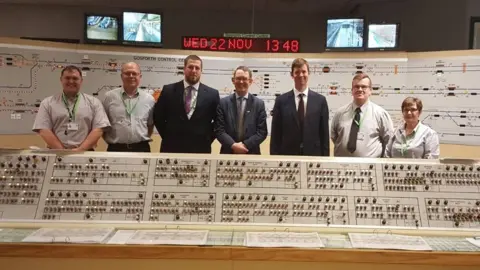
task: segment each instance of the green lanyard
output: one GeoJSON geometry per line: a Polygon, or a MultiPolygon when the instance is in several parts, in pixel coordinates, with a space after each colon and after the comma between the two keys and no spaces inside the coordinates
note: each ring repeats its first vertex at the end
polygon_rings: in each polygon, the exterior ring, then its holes
{"type": "MultiPolygon", "coordinates": [[[[368,110],[368,105],[367,107],[363,113],[363,114],[360,118],[358,122],[355,120],[354,120],[357,125],[358,125],[359,129],[360,129],[361,126],[365,117],[364,117],[366,114],[368,110]]],[[[353,117],[354,119],[355,117],[355,111],[353,117]]]]}
{"type": "MultiPolygon", "coordinates": [[[[139,97],[137,96],[138,99],[137,100],[134,104],[133,107],[131,103],[131,98],[129,98],[129,100],[128,105],[125,101],[125,98],[123,96],[123,92],[121,95],[121,98],[125,107],[126,112],[129,117],[131,116],[136,107],[137,106],[139,97]]],[[[139,94],[138,92],[137,95],[139,94]]]]}
{"type": "MultiPolygon", "coordinates": [[[[419,125],[417,128],[413,130],[413,137],[412,134],[408,136],[405,134],[405,139],[404,143],[401,144],[401,152],[402,156],[405,156],[405,154],[407,151],[411,143],[414,139],[420,127],[419,125]],[[409,141],[408,137],[411,136],[410,140],[409,141]]],[[[406,131],[404,132],[406,133],[406,131]]]]}
{"type": "Polygon", "coordinates": [[[72,110],[70,110],[68,100],[67,102],[67,98],[63,92],[62,97],[62,99],[67,110],[69,115],[69,120],[71,121],[75,121],[75,117],[78,106],[79,100],[79,94],[77,94],[75,100],[74,104],[72,108],[72,110]]]}

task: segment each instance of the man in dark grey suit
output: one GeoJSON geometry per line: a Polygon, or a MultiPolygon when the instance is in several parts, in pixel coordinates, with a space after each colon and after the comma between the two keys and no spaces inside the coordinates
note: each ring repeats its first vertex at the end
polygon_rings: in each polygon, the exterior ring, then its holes
{"type": "Polygon", "coordinates": [[[265,140],[268,133],[266,122],[266,114],[264,102],[253,95],[248,93],[248,90],[253,81],[251,70],[244,66],[240,66],[234,72],[232,81],[235,86],[235,93],[221,99],[217,111],[217,118],[215,122],[215,132],[217,139],[222,145],[220,153],[225,154],[261,154],[260,148],[260,144],[265,140]]]}
{"type": "Polygon", "coordinates": [[[295,89],[281,95],[276,99],[273,111],[271,131],[270,155],[296,155],[319,156],[329,156],[330,149],[329,134],[329,108],[325,97],[309,89],[308,86],[309,66],[307,60],[298,58],[293,61],[291,68],[291,75],[294,81],[295,89]]]}
{"type": "Polygon", "coordinates": [[[220,98],[218,91],[200,82],[203,64],[201,59],[195,55],[190,55],[184,59],[184,80],[164,86],[157,102],[154,108],[154,124],[162,139],[161,144],[160,152],[169,153],[211,153],[211,145],[215,138],[214,129],[214,122],[216,114],[216,110],[220,98]]]}

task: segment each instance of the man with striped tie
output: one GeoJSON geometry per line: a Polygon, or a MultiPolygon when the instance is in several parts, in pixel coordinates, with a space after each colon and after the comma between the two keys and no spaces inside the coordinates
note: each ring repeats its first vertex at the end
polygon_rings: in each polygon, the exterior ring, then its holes
{"type": "Polygon", "coordinates": [[[157,130],[162,139],[161,143],[160,152],[171,153],[211,153],[211,144],[215,138],[214,129],[214,123],[216,115],[216,110],[220,99],[218,91],[200,82],[202,72],[203,64],[202,60],[197,55],[190,55],[184,59],[184,80],[173,84],[165,85],[159,98],[155,105],[154,112],[154,122],[157,130]]]}

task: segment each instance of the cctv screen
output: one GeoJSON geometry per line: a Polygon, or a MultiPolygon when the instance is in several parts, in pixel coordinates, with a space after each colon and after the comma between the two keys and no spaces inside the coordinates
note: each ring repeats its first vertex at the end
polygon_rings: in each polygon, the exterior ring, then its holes
{"type": "Polygon", "coordinates": [[[103,16],[86,16],[86,35],[87,39],[96,40],[117,40],[118,36],[119,26],[117,18],[113,17],[103,16]]]}
{"type": "Polygon", "coordinates": [[[130,12],[124,12],[123,17],[123,37],[124,41],[140,42],[151,43],[155,43],[159,44],[162,42],[161,27],[161,15],[157,14],[142,13],[130,12]]]}
{"type": "Polygon", "coordinates": [[[395,48],[397,45],[397,34],[398,29],[397,24],[370,24],[368,28],[368,48],[395,48]]]}
{"type": "Polygon", "coordinates": [[[349,19],[329,19],[327,22],[327,33],[326,48],[363,48],[364,19],[357,19],[351,18],[349,19]]]}

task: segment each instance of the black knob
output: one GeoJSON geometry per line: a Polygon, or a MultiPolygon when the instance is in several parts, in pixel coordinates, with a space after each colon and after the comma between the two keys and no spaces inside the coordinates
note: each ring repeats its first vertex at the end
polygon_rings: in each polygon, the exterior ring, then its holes
{"type": "Polygon", "coordinates": [[[209,198],[212,199],[214,199],[214,195],[210,194],[209,198]]]}
{"type": "Polygon", "coordinates": [[[377,201],[377,199],[375,197],[373,200],[374,205],[377,201]]]}
{"type": "Polygon", "coordinates": [[[269,199],[268,198],[267,196],[264,196],[264,199],[265,201],[269,199]]]}
{"type": "Polygon", "coordinates": [[[432,200],[429,200],[428,203],[430,206],[432,204],[432,200]]]}
{"type": "Polygon", "coordinates": [[[235,194],[233,197],[233,200],[236,200],[237,198],[235,194]]]}
{"type": "Polygon", "coordinates": [[[384,218],[382,221],[382,225],[386,225],[386,220],[384,218]]]}
{"type": "Polygon", "coordinates": [[[143,198],[143,194],[141,193],[139,193],[139,198],[143,198]]]}
{"type": "Polygon", "coordinates": [[[345,198],[342,198],[341,201],[343,204],[345,202],[345,198]]]}
{"type": "Polygon", "coordinates": [[[369,168],[371,171],[374,167],[374,165],[372,164],[371,165],[370,163],[369,168]]]}
{"type": "Polygon", "coordinates": [[[274,201],[275,201],[275,196],[272,196],[271,200],[274,201]]]}
{"type": "Polygon", "coordinates": [[[314,202],[314,197],[311,197],[310,200],[310,202],[314,202]]]}
{"type": "Polygon", "coordinates": [[[62,160],[61,156],[60,158],[59,156],[57,159],[58,162],[61,162],[62,160]]]}
{"type": "Polygon", "coordinates": [[[92,163],[93,161],[93,159],[91,158],[89,158],[89,162],[92,163]]]}
{"type": "Polygon", "coordinates": [[[173,195],[172,193],[170,196],[171,199],[174,199],[175,197],[174,193],[173,195]]]}
{"type": "Polygon", "coordinates": [[[322,197],[319,197],[318,200],[318,202],[321,202],[322,201],[322,197]]]}
{"type": "Polygon", "coordinates": [[[361,202],[361,198],[357,198],[357,203],[360,203],[361,202]]]}
{"type": "Polygon", "coordinates": [[[158,194],[154,194],[154,196],[157,200],[159,197],[159,195],[158,194]]]}

